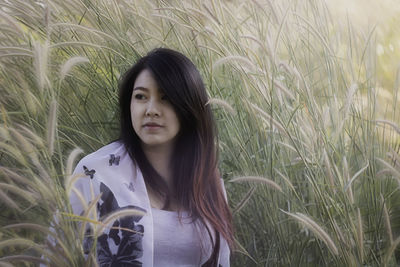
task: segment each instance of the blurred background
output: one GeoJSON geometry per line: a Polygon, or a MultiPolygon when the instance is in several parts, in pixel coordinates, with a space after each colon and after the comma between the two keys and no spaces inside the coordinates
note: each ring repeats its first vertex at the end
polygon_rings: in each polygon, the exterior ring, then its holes
{"type": "Polygon", "coordinates": [[[0,0],[0,217],[0,266],[36,266],[47,259],[51,266],[96,266],[93,249],[87,259],[83,255],[82,243],[85,225],[102,228],[102,223],[88,216],[78,217],[71,214],[67,198],[78,178],[71,175],[76,162],[83,156],[118,138],[118,82],[121,75],[139,58],[155,47],[168,47],[186,54],[199,68],[207,88],[218,126],[220,167],[234,219],[237,246],[232,250],[231,266],[398,266],[400,262],[400,106],[400,43],[399,26],[400,2],[392,0],[371,1],[263,0],[196,0],[192,1],[164,0],[137,1],[133,0],[0,0]]]}

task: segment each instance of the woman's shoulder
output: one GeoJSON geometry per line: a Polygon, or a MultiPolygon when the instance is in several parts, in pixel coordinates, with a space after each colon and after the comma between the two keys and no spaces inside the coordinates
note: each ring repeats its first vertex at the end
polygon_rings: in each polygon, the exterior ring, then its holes
{"type": "Polygon", "coordinates": [[[82,158],[81,161],[87,162],[94,161],[96,162],[110,158],[110,155],[117,155],[121,156],[126,154],[126,150],[124,145],[120,140],[119,142],[118,140],[106,145],[91,153],[82,158]]]}
{"type": "Polygon", "coordinates": [[[87,155],[80,160],[76,166],[74,173],[82,173],[86,176],[88,176],[92,179],[100,174],[105,173],[114,172],[118,172],[122,171],[127,168],[130,169],[132,162],[131,158],[127,152],[123,143],[119,141],[116,141],[104,146],[97,150],[87,155]]]}

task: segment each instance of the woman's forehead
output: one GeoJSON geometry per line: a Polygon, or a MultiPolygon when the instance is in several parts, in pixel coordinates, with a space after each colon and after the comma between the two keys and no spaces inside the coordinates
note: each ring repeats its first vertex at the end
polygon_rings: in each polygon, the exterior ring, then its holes
{"type": "Polygon", "coordinates": [[[161,93],[161,90],[160,90],[158,85],[151,72],[151,71],[145,69],[141,71],[137,77],[134,83],[133,90],[152,91],[158,92],[161,93]]]}

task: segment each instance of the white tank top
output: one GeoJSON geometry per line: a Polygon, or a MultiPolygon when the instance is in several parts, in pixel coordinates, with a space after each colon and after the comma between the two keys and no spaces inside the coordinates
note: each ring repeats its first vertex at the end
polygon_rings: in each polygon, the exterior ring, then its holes
{"type": "Polygon", "coordinates": [[[211,254],[211,245],[208,233],[204,226],[200,227],[199,222],[192,222],[192,219],[189,217],[187,212],[182,212],[181,222],[178,217],[178,212],[161,210],[152,208],[153,219],[154,245],[154,267],[163,266],[161,267],[176,266],[186,267],[193,266],[200,266],[207,261],[211,254]]]}

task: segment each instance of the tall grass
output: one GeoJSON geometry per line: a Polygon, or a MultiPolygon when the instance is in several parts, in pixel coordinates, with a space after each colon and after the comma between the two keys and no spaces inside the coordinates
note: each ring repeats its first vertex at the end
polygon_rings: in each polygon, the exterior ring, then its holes
{"type": "Polygon", "coordinates": [[[350,21],[338,24],[322,1],[230,1],[216,0],[200,1],[58,0],[52,1],[0,0],[0,109],[0,201],[2,210],[0,252],[0,264],[16,263],[28,266],[41,261],[42,254],[56,266],[87,266],[94,263],[83,258],[81,241],[83,234],[72,221],[78,220],[97,225],[95,220],[73,217],[66,202],[71,183],[79,177],[70,177],[78,146],[88,153],[115,139],[118,131],[117,85],[120,75],[140,56],[155,47],[164,46],[179,50],[190,57],[200,69],[209,92],[219,127],[220,166],[233,212],[238,244],[232,256],[232,266],[394,266],[399,263],[400,209],[400,149],[398,84],[392,88],[394,98],[382,114],[376,68],[376,39],[374,30],[364,33],[353,28],[350,21]],[[45,238],[51,235],[58,245],[45,238]]]}

